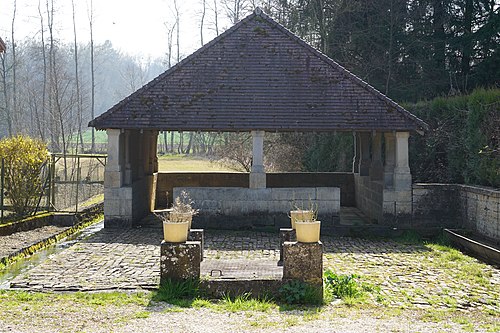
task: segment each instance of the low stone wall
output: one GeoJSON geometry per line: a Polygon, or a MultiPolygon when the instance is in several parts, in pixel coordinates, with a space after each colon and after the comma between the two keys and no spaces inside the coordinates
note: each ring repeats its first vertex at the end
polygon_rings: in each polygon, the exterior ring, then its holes
{"type": "Polygon", "coordinates": [[[90,206],[77,213],[64,213],[50,212],[33,216],[14,222],[5,224],[0,226],[0,236],[7,236],[17,232],[28,231],[49,225],[66,226],[74,226],[81,222],[89,219],[98,214],[103,212],[103,203],[102,202],[90,206]]]}
{"type": "Polygon", "coordinates": [[[186,190],[195,202],[194,207],[200,210],[200,214],[193,219],[193,227],[201,228],[239,229],[243,228],[264,227],[279,228],[291,225],[288,213],[296,206],[307,208],[311,206],[318,209],[318,219],[322,221],[322,227],[327,228],[332,226],[339,219],[340,207],[340,189],[332,187],[292,188],[273,188],[257,189],[222,187],[217,188],[189,187],[177,187],[173,189],[174,198],[178,196],[182,190],[186,190]]]}
{"type": "MultiPolygon", "coordinates": [[[[211,172],[182,173],[178,172],[161,172],[157,174],[156,201],[156,209],[167,208],[167,199],[166,194],[168,191],[168,204],[171,205],[173,197],[172,195],[174,187],[232,187],[249,188],[249,173],[211,172]]],[[[266,183],[268,188],[320,187],[336,187],[340,188],[340,198],[342,206],[355,206],[354,175],[351,173],[268,173],[266,176],[266,183]]]]}
{"type": "Polygon", "coordinates": [[[413,184],[413,225],[417,227],[424,227],[433,226],[451,228],[465,228],[476,231],[485,236],[496,240],[500,240],[500,190],[496,189],[454,184],[413,184]]]}
{"type": "Polygon", "coordinates": [[[369,176],[359,176],[359,174],[355,174],[355,189],[356,203],[358,208],[365,214],[369,217],[379,222],[383,222],[383,213],[382,209],[383,201],[383,182],[379,181],[372,181],[369,176]]]}

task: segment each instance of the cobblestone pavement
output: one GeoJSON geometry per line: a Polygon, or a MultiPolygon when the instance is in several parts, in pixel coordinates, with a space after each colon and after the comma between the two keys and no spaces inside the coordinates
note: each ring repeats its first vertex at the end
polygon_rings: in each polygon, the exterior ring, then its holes
{"type": "MultiPolygon", "coordinates": [[[[380,292],[373,295],[380,301],[395,305],[410,304],[416,307],[456,307],[460,308],[483,307],[500,312],[500,269],[467,257],[467,262],[472,264],[464,271],[451,252],[444,262],[440,260],[440,252],[428,246],[405,244],[390,240],[372,240],[344,237],[340,238],[322,237],[324,245],[324,268],[331,269],[338,274],[359,274],[361,278],[380,288],[380,292]]],[[[11,288],[20,288],[56,290],[97,290],[155,288],[159,281],[159,246],[162,236],[160,228],[141,228],[122,231],[104,229],[88,239],[74,245],[12,281],[11,288]]],[[[266,267],[274,267],[279,258],[279,233],[220,231],[205,231],[204,265],[211,262],[224,262],[228,265],[237,261],[246,265],[247,271],[253,274],[268,274],[266,267]]],[[[246,270],[241,265],[233,269],[246,270]]]]}

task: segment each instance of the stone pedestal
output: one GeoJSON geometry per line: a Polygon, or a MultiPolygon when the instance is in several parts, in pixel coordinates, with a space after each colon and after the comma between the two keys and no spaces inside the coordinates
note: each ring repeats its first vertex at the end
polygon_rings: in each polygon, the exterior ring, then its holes
{"type": "Polygon", "coordinates": [[[284,242],[283,247],[283,280],[299,280],[322,289],[323,283],[323,244],[320,242],[314,243],[284,242]]]}
{"type": "Polygon", "coordinates": [[[201,253],[201,261],[203,261],[204,253],[204,229],[190,229],[188,237],[188,241],[199,241],[201,245],[200,249],[201,253]]]}
{"type": "Polygon", "coordinates": [[[201,241],[189,241],[182,243],[168,243],[163,240],[161,244],[160,263],[160,283],[169,279],[176,280],[200,279],[201,248],[201,241]]]}
{"type": "Polygon", "coordinates": [[[280,228],[279,232],[280,244],[280,257],[278,262],[278,266],[283,266],[283,256],[284,258],[283,247],[285,242],[291,242],[296,240],[296,234],[294,229],[290,228],[280,228]]]}

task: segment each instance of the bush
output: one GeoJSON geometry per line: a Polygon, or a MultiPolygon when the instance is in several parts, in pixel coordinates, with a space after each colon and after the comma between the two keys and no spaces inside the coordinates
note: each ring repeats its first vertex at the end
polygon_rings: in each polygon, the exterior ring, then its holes
{"type": "Polygon", "coordinates": [[[437,98],[431,101],[417,103],[404,106],[411,112],[428,123],[432,129],[423,137],[413,136],[410,146],[410,159],[412,173],[416,182],[461,183],[465,184],[484,185],[496,187],[500,186],[500,89],[479,89],[468,95],[445,98],[437,98]]]}
{"type": "Polygon", "coordinates": [[[7,138],[0,140],[0,158],[4,159],[5,177],[5,186],[6,196],[9,200],[15,213],[19,215],[27,214],[32,207],[35,207],[40,197],[43,184],[43,180],[41,176],[41,170],[43,166],[49,159],[49,155],[47,147],[42,141],[25,136],[19,135],[18,136],[7,138]]]}

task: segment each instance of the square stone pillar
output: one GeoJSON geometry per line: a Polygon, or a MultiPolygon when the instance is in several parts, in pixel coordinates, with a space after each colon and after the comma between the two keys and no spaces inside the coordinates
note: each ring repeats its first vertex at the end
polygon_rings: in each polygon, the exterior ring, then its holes
{"type": "Polygon", "coordinates": [[[198,241],[189,241],[182,243],[168,243],[162,240],[161,244],[160,255],[160,283],[169,279],[171,280],[180,281],[192,279],[196,280],[200,278],[201,249],[201,243],[198,241]]]}
{"type": "Polygon", "coordinates": [[[359,172],[360,176],[369,176],[370,162],[371,162],[370,153],[370,134],[368,133],[361,133],[359,134],[360,144],[360,157],[359,172]]]}
{"type": "Polygon", "coordinates": [[[395,152],[395,156],[396,162],[394,170],[394,187],[396,191],[400,191],[411,190],[412,180],[409,165],[408,142],[409,132],[396,132],[395,152]]]}
{"type": "Polygon", "coordinates": [[[130,141],[131,141],[131,134],[129,130],[127,130],[122,134],[124,137],[124,155],[125,169],[124,174],[123,181],[125,185],[131,185],[132,183],[132,176],[131,155],[131,149],[132,149],[130,141]]]}
{"type": "Polygon", "coordinates": [[[394,182],[393,183],[394,178],[395,158],[395,134],[391,132],[384,133],[385,145],[385,152],[384,175],[384,188],[393,188],[394,182]]]}
{"type": "Polygon", "coordinates": [[[369,174],[370,173],[371,180],[383,180],[383,175],[384,169],[383,171],[382,154],[382,135],[380,132],[376,132],[372,138],[372,157],[369,174]]]}
{"type": "Polygon", "coordinates": [[[299,280],[322,288],[323,284],[323,245],[321,242],[313,243],[285,242],[283,246],[283,280],[299,280]]]}
{"type": "Polygon", "coordinates": [[[123,151],[122,134],[120,129],[107,129],[108,142],[107,147],[107,159],[105,169],[105,188],[118,188],[122,186],[123,180],[122,174],[123,168],[122,164],[123,156],[123,151]]]}
{"type": "Polygon", "coordinates": [[[251,171],[249,177],[249,188],[266,188],[266,175],[264,170],[263,159],[263,151],[264,131],[252,131],[252,139],[253,143],[252,154],[252,164],[251,171]]]}
{"type": "Polygon", "coordinates": [[[396,162],[394,170],[394,181],[393,179],[395,195],[395,211],[397,216],[401,219],[405,216],[409,216],[412,212],[412,177],[410,171],[409,165],[408,144],[409,132],[396,132],[395,149],[395,156],[396,162]]]}

